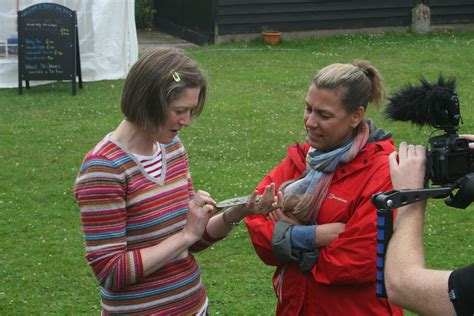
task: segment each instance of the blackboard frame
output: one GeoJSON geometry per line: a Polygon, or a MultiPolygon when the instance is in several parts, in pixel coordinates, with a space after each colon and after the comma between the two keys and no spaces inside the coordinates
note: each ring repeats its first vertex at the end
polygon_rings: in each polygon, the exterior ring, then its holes
{"type": "Polygon", "coordinates": [[[76,76],[79,80],[79,88],[83,89],[79,47],[77,20],[76,12],[62,5],[51,3],[39,3],[26,8],[18,12],[18,82],[19,94],[23,93],[23,81],[25,81],[26,88],[29,89],[29,81],[34,80],[71,80],[72,84],[72,95],[76,95],[76,76]]]}

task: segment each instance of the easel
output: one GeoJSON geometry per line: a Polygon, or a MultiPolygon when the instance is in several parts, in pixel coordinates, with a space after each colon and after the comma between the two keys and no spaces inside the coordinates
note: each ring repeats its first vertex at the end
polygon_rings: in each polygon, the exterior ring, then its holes
{"type": "Polygon", "coordinates": [[[29,7],[21,11],[18,11],[18,87],[20,96],[23,92],[23,81],[25,81],[26,90],[30,88],[29,80],[71,80],[72,84],[72,96],[76,95],[76,91],[77,77],[79,81],[79,88],[83,89],[78,34],[77,19],[76,12],[64,6],[52,3],[41,3],[29,7]]]}

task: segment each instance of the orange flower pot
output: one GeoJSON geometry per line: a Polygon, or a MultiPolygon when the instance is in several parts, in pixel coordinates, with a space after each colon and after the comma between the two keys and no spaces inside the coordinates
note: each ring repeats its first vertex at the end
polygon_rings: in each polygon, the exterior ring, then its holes
{"type": "Polygon", "coordinates": [[[262,32],[263,39],[265,44],[270,45],[277,45],[279,42],[281,34],[281,32],[262,32]]]}

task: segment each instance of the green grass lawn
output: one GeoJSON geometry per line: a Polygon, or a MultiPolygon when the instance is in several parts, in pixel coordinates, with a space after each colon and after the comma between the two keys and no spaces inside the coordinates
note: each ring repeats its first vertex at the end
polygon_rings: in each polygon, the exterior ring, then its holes
{"type": "MultiPolygon", "coordinates": [[[[404,34],[377,36],[359,35],[284,42],[277,47],[269,48],[258,42],[208,46],[188,50],[188,54],[199,62],[209,75],[209,98],[203,114],[181,136],[189,153],[195,189],[208,190],[218,200],[249,193],[262,177],[285,156],[287,146],[295,141],[304,141],[303,120],[304,98],[310,81],[317,70],[330,63],[366,59],[373,63],[383,74],[388,91],[394,91],[408,82],[415,83],[422,76],[434,81],[439,73],[456,77],[464,122],[459,132],[474,133],[474,33],[446,33],[423,36],[404,34]]],[[[121,121],[119,103],[123,81],[86,82],[75,98],[70,95],[70,83],[35,86],[19,97],[16,89],[0,89],[0,257],[0,314],[98,314],[100,309],[98,290],[92,273],[86,264],[79,215],[72,193],[73,184],[84,154],[121,121]]],[[[240,225],[224,240],[198,256],[210,300],[211,315],[274,315],[276,301],[271,284],[272,267],[265,266],[255,255],[244,225],[240,225]]],[[[427,263],[432,268],[452,269],[473,262],[473,254],[474,210],[472,205],[466,210],[447,208],[441,200],[430,200],[425,232],[427,263]]],[[[420,129],[409,124],[384,120],[374,108],[367,113],[379,126],[392,131],[397,144],[402,140],[426,144],[431,132],[428,128],[420,129]]]]}

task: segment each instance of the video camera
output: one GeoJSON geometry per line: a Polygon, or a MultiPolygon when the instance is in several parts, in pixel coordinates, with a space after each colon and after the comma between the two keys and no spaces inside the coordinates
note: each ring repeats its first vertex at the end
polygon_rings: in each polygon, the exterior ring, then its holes
{"type": "Polygon", "coordinates": [[[474,171],[474,156],[470,153],[468,140],[461,138],[457,134],[459,123],[462,122],[459,100],[455,91],[456,84],[454,79],[445,80],[440,76],[436,83],[430,83],[422,78],[420,86],[408,85],[391,96],[385,111],[385,116],[393,120],[408,121],[420,126],[429,125],[438,130],[443,130],[445,134],[429,138],[430,147],[427,151],[427,169],[426,178],[431,180],[432,184],[444,186],[454,182],[465,175],[474,171]]]}
{"type": "Polygon", "coordinates": [[[436,83],[430,83],[424,79],[420,79],[421,85],[415,86],[409,84],[391,96],[384,115],[392,120],[409,121],[419,126],[430,125],[437,130],[443,130],[444,134],[430,137],[428,141],[430,145],[426,150],[427,157],[426,180],[439,187],[415,190],[405,190],[376,193],[372,198],[372,202],[377,208],[377,279],[376,296],[381,297],[386,297],[383,270],[386,250],[393,231],[393,214],[392,209],[430,198],[445,198],[445,203],[449,206],[459,208],[465,208],[474,201],[474,155],[470,152],[468,140],[460,137],[457,133],[459,123],[462,123],[459,100],[455,91],[456,85],[454,79],[445,80],[440,76],[436,83]]]}

